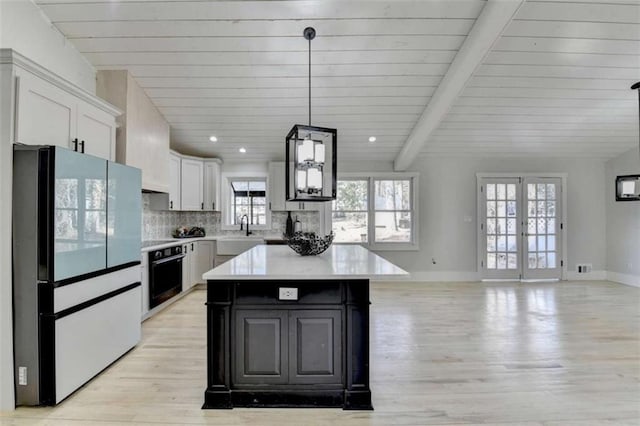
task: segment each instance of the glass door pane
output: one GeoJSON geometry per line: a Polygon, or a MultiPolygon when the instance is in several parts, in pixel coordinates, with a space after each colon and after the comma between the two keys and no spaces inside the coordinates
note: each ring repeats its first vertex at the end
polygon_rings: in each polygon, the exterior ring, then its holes
{"type": "Polygon", "coordinates": [[[518,220],[519,210],[520,187],[518,178],[507,178],[503,179],[483,179],[481,194],[484,206],[483,217],[482,241],[484,278],[519,279],[521,271],[520,240],[520,225],[518,220]]]}
{"type": "Polygon", "coordinates": [[[106,160],[61,148],[55,149],[54,216],[54,280],[57,281],[104,269],[106,265],[106,198],[107,194],[106,175],[106,160]]]}
{"type": "Polygon", "coordinates": [[[135,261],[140,261],[141,229],[141,221],[135,218],[141,218],[142,211],[141,202],[141,173],[139,169],[108,161],[108,208],[107,217],[108,221],[107,238],[107,266],[111,267],[135,261]]]}
{"type": "Polygon", "coordinates": [[[526,240],[524,247],[524,258],[523,279],[534,279],[561,278],[560,247],[561,198],[560,194],[561,180],[557,178],[526,178],[523,183],[526,196],[525,225],[524,236],[526,240]]]}

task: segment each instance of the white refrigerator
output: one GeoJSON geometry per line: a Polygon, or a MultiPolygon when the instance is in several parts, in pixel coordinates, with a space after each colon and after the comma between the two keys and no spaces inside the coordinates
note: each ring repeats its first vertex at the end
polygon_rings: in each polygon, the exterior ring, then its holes
{"type": "Polygon", "coordinates": [[[13,201],[13,287],[14,313],[14,353],[16,405],[55,405],[124,354],[139,342],[141,333],[140,245],[141,241],[141,171],[137,169],[59,147],[14,145],[13,201]]]}

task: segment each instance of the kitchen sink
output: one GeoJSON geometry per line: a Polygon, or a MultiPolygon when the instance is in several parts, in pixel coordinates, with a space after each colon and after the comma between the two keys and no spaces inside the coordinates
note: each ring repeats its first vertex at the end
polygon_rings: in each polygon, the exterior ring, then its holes
{"type": "Polygon", "coordinates": [[[217,239],[216,248],[216,255],[237,255],[246,251],[254,247],[254,246],[264,244],[264,239],[257,237],[249,237],[233,236],[231,237],[224,237],[217,239]]]}

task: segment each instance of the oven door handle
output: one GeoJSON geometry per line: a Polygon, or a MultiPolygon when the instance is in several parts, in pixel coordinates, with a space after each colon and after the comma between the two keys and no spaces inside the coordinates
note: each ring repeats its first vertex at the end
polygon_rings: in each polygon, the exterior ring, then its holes
{"type": "Polygon", "coordinates": [[[162,264],[168,262],[175,261],[184,257],[185,257],[185,254],[178,254],[180,255],[175,255],[170,257],[158,260],[153,261],[151,262],[151,266],[154,266],[162,264]]]}

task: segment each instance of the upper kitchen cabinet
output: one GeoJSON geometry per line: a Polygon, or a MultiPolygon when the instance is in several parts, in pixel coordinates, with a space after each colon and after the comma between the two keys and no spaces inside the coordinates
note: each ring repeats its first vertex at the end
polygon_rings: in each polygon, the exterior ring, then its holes
{"type": "Polygon", "coordinates": [[[186,158],[182,158],[181,163],[181,209],[193,211],[196,210],[204,210],[204,204],[203,200],[204,192],[203,186],[204,166],[202,159],[186,158]]]}
{"type": "MultiPolygon", "coordinates": [[[[97,72],[97,85],[96,89],[98,96],[112,103],[125,112],[118,119],[119,128],[117,134],[116,161],[122,163],[142,169],[142,189],[157,192],[170,192],[169,146],[170,140],[170,130],[169,125],[162,115],[133,77],[125,70],[106,70],[97,72]]],[[[173,200],[174,208],[180,200],[173,200]]]]}
{"type": "Polygon", "coordinates": [[[0,63],[6,66],[7,72],[2,74],[4,78],[10,78],[15,107],[12,118],[9,122],[13,123],[12,142],[32,145],[56,145],[110,160],[116,159],[116,118],[122,112],[103,100],[68,82],[10,49],[0,49],[0,63]]]}
{"type": "Polygon", "coordinates": [[[220,189],[220,169],[222,161],[216,158],[202,158],[182,155],[170,150],[169,157],[169,210],[196,211],[219,211],[220,189]]]}
{"type": "Polygon", "coordinates": [[[220,210],[220,194],[221,164],[221,160],[217,159],[203,159],[204,169],[204,180],[203,184],[204,194],[203,201],[204,199],[204,210],[209,211],[213,211],[220,210]]]}
{"type": "Polygon", "coordinates": [[[180,156],[170,151],[169,156],[169,196],[169,210],[181,210],[181,160],[180,156]]]}

